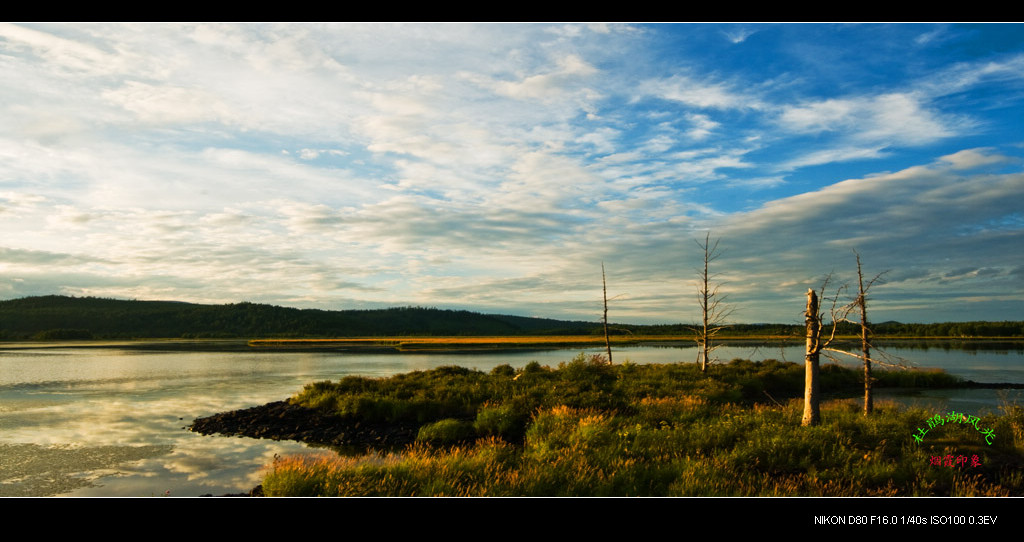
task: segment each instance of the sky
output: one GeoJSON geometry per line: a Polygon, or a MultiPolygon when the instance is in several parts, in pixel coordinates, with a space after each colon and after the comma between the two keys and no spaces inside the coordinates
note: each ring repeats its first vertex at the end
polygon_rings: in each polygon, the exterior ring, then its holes
{"type": "Polygon", "coordinates": [[[205,303],[254,302],[301,308],[344,309],[415,306],[593,321],[602,316],[601,263],[605,266],[611,322],[688,324],[700,318],[696,295],[703,239],[718,240],[719,254],[709,269],[736,322],[801,323],[807,291],[831,277],[827,294],[856,283],[856,250],[868,280],[883,272],[868,294],[872,321],[1024,320],[1024,24],[0,24],[0,299],[52,294],[205,303]]]}

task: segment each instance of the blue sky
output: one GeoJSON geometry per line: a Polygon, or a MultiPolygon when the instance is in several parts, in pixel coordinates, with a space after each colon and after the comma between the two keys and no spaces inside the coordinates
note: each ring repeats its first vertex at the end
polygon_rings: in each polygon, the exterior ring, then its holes
{"type": "Polygon", "coordinates": [[[834,284],[854,281],[856,249],[869,276],[888,271],[872,291],[872,320],[881,321],[1024,320],[1024,26],[1013,24],[237,24],[19,24],[0,27],[0,299],[49,294],[222,303],[245,301],[330,309],[415,305],[596,321],[601,315],[601,262],[607,269],[612,321],[669,324],[696,320],[697,239],[719,238],[722,254],[712,268],[739,322],[800,322],[805,292],[832,272],[834,284]]]}

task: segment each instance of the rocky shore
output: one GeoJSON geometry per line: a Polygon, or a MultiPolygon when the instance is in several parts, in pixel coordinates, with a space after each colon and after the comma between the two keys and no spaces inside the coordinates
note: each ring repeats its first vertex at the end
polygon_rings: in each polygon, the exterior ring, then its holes
{"type": "MultiPolygon", "coordinates": [[[[278,440],[293,440],[309,444],[353,451],[364,451],[397,448],[414,441],[418,430],[418,425],[377,423],[351,420],[314,409],[290,404],[286,401],[278,401],[259,406],[216,414],[208,417],[198,418],[189,426],[189,430],[205,435],[214,434],[278,440]]],[[[262,486],[258,486],[246,493],[230,494],[223,497],[263,496],[262,486]]]]}
{"type": "Polygon", "coordinates": [[[290,404],[286,401],[277,401],[260,406],[217,414],[195,420],[189,429],[200,434],[216,434],[280,440],[293,440],[310,444],[349,449],[383,449],[402,446],[414,441],[419,427],[410,423],[405,425],[356,421],[325,413],[319,410],[290,404]]]}

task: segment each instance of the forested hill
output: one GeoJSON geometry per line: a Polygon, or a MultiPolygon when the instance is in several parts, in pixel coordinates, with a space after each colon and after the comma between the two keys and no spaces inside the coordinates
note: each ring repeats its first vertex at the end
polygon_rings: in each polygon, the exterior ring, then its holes
{"type": "Polygon", "coordinates": [[[44,296],[0,301],[0,339],[12,340],[33,339],[190,338],[334,337],[424,335],[450,336],[469,335],[592,334],[601,326],[592,322],[579,322],[412,307],[369,310],[350,310],[332,311],[290,308],[261,304],[245,303],[222,305],[207,305],[168,301],[133,301],[86,297],[44,296]]]}
{"type": "MultiPolygon", "coordinates": [[[[131,338],[308,338],[321,337],[582,335],[602,333],[602,326],[596,322],[571,321],[413,307],[366,310],[337,310],[299,309],[252,303],[207,305],[168,301],[134,301],[87,297],[43,296],[0,301],[0,340],[126,339],[131,338]]],[[[919,324],[884,322],[872,326],[875,335],[886,337],[1024,337],[1024,322],[974,322],[919,324]]],[[[770,336],[803,337],[803,326],[786,324],[737,324],[728,327],[719,337],[770,336]]],[[[691,336],[690,326],[683,324],[638,326],[614,323],[610,329],[615,334],[691,336]]],[[[850,324],[838,329],[842,335],[856,335],[860,331],[850,324]]]]}

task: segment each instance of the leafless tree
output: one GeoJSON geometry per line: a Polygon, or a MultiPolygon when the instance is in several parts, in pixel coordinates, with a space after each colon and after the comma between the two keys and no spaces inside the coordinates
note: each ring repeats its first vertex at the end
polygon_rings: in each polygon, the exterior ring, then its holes
{"type": "Polygon", "coordinates": [[[819,310],[819,300],[815,291],[809,288],[807,292],[807,303],[805,313],[806,336],[804,407],[801,426],[813,426],[820,424],[820,404],[819,365],[821,342],[822,316],[819,310]]]}
{"type": "Polygon", "coordinates": [[[863,412],[866,417],[873,411],[872,384],[874,380],[871,373],[873,362],[885,365],[904,367],[903,360],[897,360],[880,350],[876,350],[877,355],[874,360],[871,355],[873,346],[871,340],[872,335],[867,316],[867,295],[870,289],[887,271],[878,274],[865,284],[859,252],[853,250],[856,257],[858,288],[856,297],[847,305],[834,314],[834,319],[860,326],[861,355],[842,350],[832,349],[827,350],[860,359],[863,363],[864,373],[864,399],[863,412]],[[849,314],[855,311],[859,314],[859,320],[850,320],[849,314]]]}
{"type": "MultiPolygon", "coordinates": [[[[870,289],[886,272],[880,273],[865,284],[859,255],[855,250],[857,265],[858,288],[856,297],[846,305],[839,308],[838,301],[846,286],[839,287],[831,299],[831,332],[827,338],[822,338],[823,321],[824,315],[818,310],[817,303],[812,311],[810,297],[814,294],[813,290],[808,290],[807,327],[807,350],[806,359],[807,371],[805,381],[805,405],[803,425],[816,425],[820,420],[818,413],[817,367],[820,353],[825,352],[829,358],[838,361],[832,354],[836,353],[862,360],[864,368],[864,413],[866,417],[873,410],[871,369],[873,363],[902,368],[907,368],[905,360],[890,355],[874,347],[871,342],[871,332],[867,317],[867,295],[870,289]],[[860,326],[861,354],[831,347],[838,325],[841,321],[860,326]],[[848,316],[855,311],[859,312],[859,320],[853,320],[848,316]],[[875,356],[871,357],[874,349],[875,356]]],[[[824,280],[821,291],[823,297],[831,277],[831,274],[824,280]]]]}
{"type": "Polygon", "coordinates": [[[870,330],[868,326],[866,292],[880,275],[876,275],[865,288],[861,263],[859,254],[855,252],[857,265],[858,285],[858,295],[855,302],[859,309],[860,317],[861,343],[863,357],[864,371],[864,415],[867,416],[873,411],[871,364],[870,351],[870,330]]]}
{"type": "Polygon", "coordinates": [[[820,297],[813,289],[807,289],[807,303],[805,311],[806,340],[805,359],[805,381],[804,408],[801,425],[806,426],[813,426],[820,424],[820,391],[819,364],[821,352],[828,349],[835,337],[838,321],[835,317],[837,300],[845,287],[840,287],[832,298],[824,298],[831,279],[831,273],[823,280],[820,297]],[[833,316],[831,330],[827,337],[823,336],[824,320],[824,315],[820,310],[820,301],[831,301],[832,307],[831,312],[833,316]]]}
{"type": "Polygon", "coordinates": [[[602,271],[603,299],[603,324],[604,336],[606,344],[607,360],[608,364],[612,364],[612,353],[610,345],[610,341],[608,325],[608,304],[606,280],[605,269],[603,261],[601,265],[602,271]]]}
{"type": "Polygon", "coordinates": [[[703,267],[698,270],[698,285],[697,298],[701,311],[702,318],[700,326],[692,328],[698,347],[698,360],[702,372],[706,371],[708,365],[711,361],[711,354],[717,346],[713,344],[714,337],[723,329],[727,327],[726,320],[734,310],[724,304],[727,296],[719,291],[721,285],[714,282],[715,275],[710,274],[710,264],[721,256],[718,246],[719,240],[711,244],[709,232],[703,242],[695,241],[703,252],[703,267]]]}

